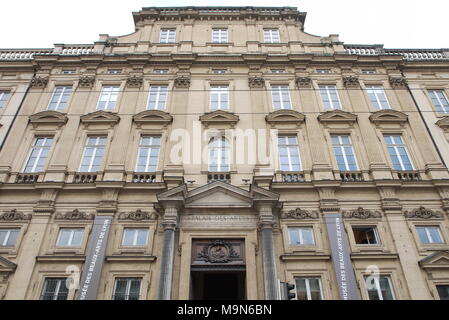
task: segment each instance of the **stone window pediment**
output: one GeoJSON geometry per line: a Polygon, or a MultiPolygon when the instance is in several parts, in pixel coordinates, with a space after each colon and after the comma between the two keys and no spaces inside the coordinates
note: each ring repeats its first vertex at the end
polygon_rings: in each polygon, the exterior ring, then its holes
{"type": "Polygon", "coordinates": [[[397,124],[403,126],[408,120],[408,115],[402,112],[394,110],[379,110],[371,115],[369,118],[371,122],[377,125],[382,124],[397,124]]]}
{"type": "Polygon", "coordinates": [[[326,125],[335,124],[347,124],[352,126],[357,120],[357,115],[353,114],[352,113],[340,110],[332,110],[324,113],[318,116],[318,120],[322,123],[326,125]]]}
{"type": "Polygon", "coordinates": [[[436,125],[443,129],[445,131],[449,131],[449,116],[446,116],[444,117],[437,122],[436,121],[436,125]]]}
{"type": "Polygon", "coordinates": [[[449,269],[449,251],[440,251],[434,253],[423,259],[419,261],[419,265],[424,269],[449,269]]]}
{"type": "Polygon", "coordinates": [[[157,125],[161,125],[165,127],[172,123],[173,119],[173,118],[169,113],[159,110],[145,110],[133,116],[133,122],[139,127],[146,124],[153,125],[153,124],[157,125]]]}
{"type": "Polygon", "coordinates": [[[230,127],[234,127],[235,125],[239,120],[239,116],[236,115],[232,113],[222,110],[215,110],[217,111],[210,112],[203,115],[199,117],[199,120],[207,127],[214,124],[223,125],[229,125],[230,127]]]}
{"type": "Polygon", "coordinates": [[[6,273],[8,274],[14,272],[17,266],[16,264],[1,256],[0,257],[0,273],[6,273]]]}
{"type": "Polygon", "coordinates": [[[296,126],[300,126],[305,120],[305,115],[301,113],[294,110],[288,110],[282,109],[284,110],[279,110],[272,112],[268,115],[265,118],[266,122],[273,126],[277,124],[295,124],[296,126]]]}
{"type": "Polygon", "coordinates": [[[81,116],[81,122],[86,125],[104,124],[108,124],[112,127],[116,125],[120,120],[120,117],[116,114],[111,112],[107,112],[102,110],[100,110],[92,113],[91,113],[81,116]]]}
{"type": "Polygon", "coordinates": [[[35,128],[41,125],[54,125],[58,127],[58,128],[62,126],[66,123],[68,119],[66,115],[62,113],[57,111],[47,110],[48,111],[43,111],[29,116],[29,120],[30,122],[33,126],[35,128]]]}

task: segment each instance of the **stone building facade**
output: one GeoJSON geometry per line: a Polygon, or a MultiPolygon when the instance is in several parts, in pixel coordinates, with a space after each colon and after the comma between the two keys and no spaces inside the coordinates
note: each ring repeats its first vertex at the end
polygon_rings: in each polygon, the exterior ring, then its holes
{"type": "Polygon", "coordinates": [[[0,299],[283,299],[282,282],[296,283],[297,299],[447,299],[449,295],[449,124],[447,98],[449,81],[449,50],[389,50],[379,46],[343,44],[336,35],[321,37],[304,32],[305,14],[292,7],[184,7],[180,8],[145,8],[133,14],[136,32],[123,36],[102,35],[93,45],[56,45],[53,49],[31,50],[0,49],[0,92],[6,93],[0,113],[0,273],[0,299]],[[249,161],[253,154],[272,155],[249,161]]]}

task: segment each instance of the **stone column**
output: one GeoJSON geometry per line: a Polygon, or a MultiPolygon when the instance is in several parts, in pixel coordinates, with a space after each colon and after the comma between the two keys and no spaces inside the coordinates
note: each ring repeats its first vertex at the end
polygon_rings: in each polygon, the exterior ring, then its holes
{"type": "Polygon", "coordinates": [[[259,227],[261,231],[262,237],[263,268],[264,274],[265,300],[280,300],[279,294],[276,265],[274,244],[273,235],[273,227],[274,221],[272,212],[272,208],[269,206],[263,206],[259,208],[259,227]]]}
{"type": "Polygon", "coordinates": [[[164,229],[164,236],[160,267],[160,272],[158,285],[157,298],[159,300],[171,300],[171,294],[173,271],[174,249],[175,231],[177,223],[178,211],[177,207],[169,207],[165,208],[164,219],[163,217],[162,225],[164,229]]]}

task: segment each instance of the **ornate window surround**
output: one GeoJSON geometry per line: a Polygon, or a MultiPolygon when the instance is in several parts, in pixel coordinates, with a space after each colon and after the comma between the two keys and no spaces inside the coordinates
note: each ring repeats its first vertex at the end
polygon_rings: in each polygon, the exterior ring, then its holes
{"type": "Polygon", "coordinates": [[[10,257],[16,257],[18,253],[22,243],[24,237],[27,231],[32,218],[32,213],[27,214],[22,212],[21,209],[11,209],[11,210],[0,212],[0,229],[19,229],[19,235],[17,239],[16,243],[14,247],[0,247],[0,253],[6,254],[10,257]]]}

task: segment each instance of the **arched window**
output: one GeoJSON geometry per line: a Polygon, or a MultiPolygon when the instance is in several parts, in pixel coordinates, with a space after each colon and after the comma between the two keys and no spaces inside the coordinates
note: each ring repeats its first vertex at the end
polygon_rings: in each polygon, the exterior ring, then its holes
{"type": "Polygon", "coordinates": [[[209,156],[208,163],[210,172],[226,172],[230,170],[229,161],[229,143],[225,137],[214,137],[210,139],[208,146],[209,156]]]}

